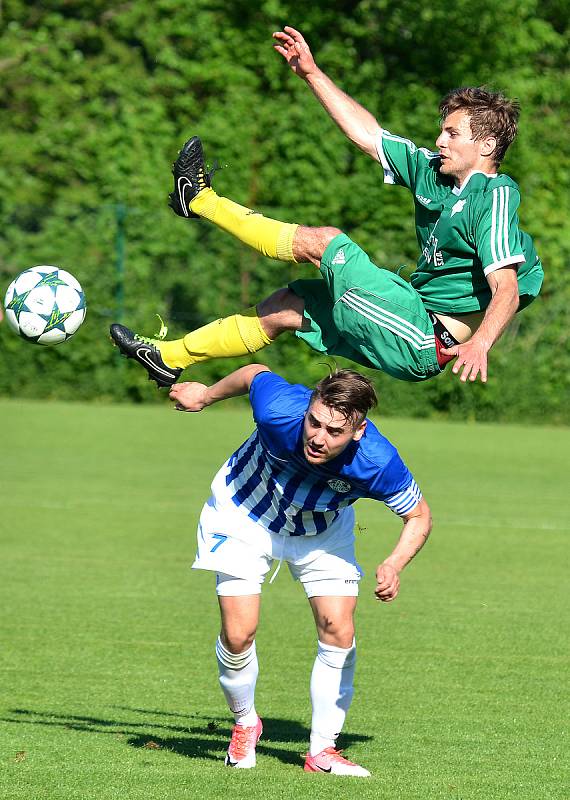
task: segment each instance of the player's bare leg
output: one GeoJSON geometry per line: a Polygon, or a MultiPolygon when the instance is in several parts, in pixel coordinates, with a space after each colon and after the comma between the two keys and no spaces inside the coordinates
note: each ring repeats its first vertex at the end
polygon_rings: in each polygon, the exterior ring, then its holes
{"type": "Polygon", "coordinates": [[[310,688],[311,692],[312,716],[310,750],[306,757],[304,769],[311,772],[319,772],[358,777],[367,777],[371,774],[359,765],[346,759],[336,748],[336,739],[342,728],[353,697],[353,682],[356,660],[353,617],[356,604],[356,597],[334,596],[321,596],[310,599],[318,634],[318,649],[312,672],[310,688]]]}
{"type": "MultiPolygon", "coordinates": [[[[255,308],[212,322],[174,341],[161,341],[156,338],[143,337],[120,324],[111,325],[111,336],[123,354],[138,361],[159,386],[170,386],[180,378],[182,370],[194,364],[213,359],[253,354],[268,345],[282,332],[303,330],[302,302],[289,290],[283,289],[272,295],[255,308]]],[[[317,268],[328,245],[341,230],[330,227],[309,227],[273,220],[217,195],[211,187],[211,172],[206,171],[201,143],[198,137],[192,137],[181,150],[173,166],[174,189],[170,196],[170,205],[177,215],[189,218],[199,216],[210,221],[262,254],[285,261],[313,263],[317,268]]]]}
{"type": "MultiPolygon", "coordinates": [[[[288,288],[282,288],[263,300],[253,309],[216,321],[188,334],[181,340],[160,344],[161,357],[169,366],[184,368],[198,362],[223,357],[232,357],[256,353],[283,333],[309,329],[309,322],[303,315],[304,301],[288,288]]],[[[332,227],[315,227],[297,226],[292,241],[292,253],[295,261],[312,263],[319,267],[322,256],[329,244],[341,231],[332,227]]]]}
{"type": "Polygon", "coordinates": [[[141,336],[123,325],[115,323],[110,328],[111,337],[124,355],[139,362],[159,387],[169,387],[177,381],[184,369],[198,363],[214,359],[241,356],[255,353],[271,343],[278,336],[287,331],[301,330],[307,323],[303,318],[304,302],[286,287],[272,294],[257,306],[225,318],[216,320],[175,340],[163,340],[141,336]]]}
{"type": "Polygon", "coordinates": [[[335,227],[309,227],[300,225],[296,229],[292,244],[292,250],[295,262],[310,262],[318,267],[325,251],[332,240],[343,231],[335,227]]]}
{"type": "Polygon", "coordinates": [[[225,647],[233,654],[239,654],[250,648],[254,641],[259,620],[260,602],[260,594],[253,595],[223,596],[218,597],[221,616],[221,625],[220,638],[225,647]]]}
{"type": "Polygon", "coordinates": [[[177,215],[188,218],[197,216],[206,219],[264,255],[283,261],[310,261],[318,265],[326,245],[340,230],[332,228],[302,228],[296,224],[270,219],[255,211],[238,204],[228,198],[219,196],[211,186],[212,171],[208,172],[205,165],[202,144],[198,136],[194,136],[185,143],[173,165],[174,187],[169,200],[170,207],[177,215]]]}
{"type": "Polygon", "coordinates": [[[220,685],[235,719],[235,723],[225,760],[225,765],[240,768],[250,768],[256,765],[255,747],[262,732],[262,723],[256,712],[254,703],[255,689],[258,672],[258,665],[255,644],[255,636],[259,618],[260,594],[240,596],[219,596],[222,625],[220,635],[216,644],[216,653],[218,664],[220,685]]]}
{"type": "MultiPolygon", "coordinates": [[[[117,324],[111,325],[111,336],[124,354],[139,361],[159,386],[171,386],[180,377],[182,370],[194,364],[213,359],[253,354],[269,344],[282,333],[309,329],[309,322],[303,315],[304,301],[287,288],[281,288],[254,307],[238,314],[214,321],[194,331],[177,340],[165,341],[140,336],[124,326],[117,324]]],[[[337,228],[296,226],[291,245],[293,261],[319,264],[323,254],[329,244],[340,232],[337,228]]]]}
{"type": "Polygon", "coordinates": [[[352,648],[354,640],[354,616],[357,600],[355,596],[323,596],[310,598],[310,603],[318,633],[319,641],[340,648],[352,648]]]}
{"type": "Polygon", "coordinates": [[[262,301],[257,306],[257,313],[263,328],[268,338],[272,341],[285,332],[292,332],[308,328],[308,322],[303,316],[304,300],[286,287],[278,290],[262,301]]]}

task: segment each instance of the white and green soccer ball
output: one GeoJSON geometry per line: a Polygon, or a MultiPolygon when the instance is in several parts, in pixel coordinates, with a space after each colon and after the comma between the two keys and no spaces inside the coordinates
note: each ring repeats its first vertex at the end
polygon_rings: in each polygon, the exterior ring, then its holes
{"type": "Polygon", "coordinates": [[[84,320],[86,312],[86,300],[81,286],[75,277],[68,272],[55,266],[36,266],[23,271],[12,281],[7,290],[4,304],[7,321],[20,336],[30,342],[41,345],[57,345],[69,339],[78,329],[84,320]]]}

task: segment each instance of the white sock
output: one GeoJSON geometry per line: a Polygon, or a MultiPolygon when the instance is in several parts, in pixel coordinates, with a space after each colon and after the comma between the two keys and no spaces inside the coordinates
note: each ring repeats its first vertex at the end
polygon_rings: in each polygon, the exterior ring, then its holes
{"type": "Polygon", "coordinates": [[[236,723],[246,726],[254,725],[257,721],[257,715],[254,705],[255,688],[258,675],[258,663],[255,642],[245,652],[238,654],[233,654],[224,647],[219,637],[216,643],[216,655],[218,663],[219,681],[231,711],[233,712],[236,723]]]}
{"type": "Polygon", "coordinates": [[[325,644],[318,640],[318,650],[311,677],[310,688],[312,707],[312,721],[310,741],[310,755],[314,756],[326,748],[335,745],[338,736],[342,729],[353,695],[353,682],[356,660],[356,647],[354,639],[352,647],[347,649],[325,644]]]}

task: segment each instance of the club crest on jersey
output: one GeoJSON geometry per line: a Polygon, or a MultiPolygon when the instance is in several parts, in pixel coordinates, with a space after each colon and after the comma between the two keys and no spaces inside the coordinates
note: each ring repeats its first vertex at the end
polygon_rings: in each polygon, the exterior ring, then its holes
{"type": "Polygon", "coordinates": [[[332,479],[327,482],[329,487],[334,491],[341,493],[345,493],[349,492],[352,487],[349,483],[340,479],[332,479]]]}
{"type": "Polygon", "coordinates": [[[453,218],[454,214],[462,212],[463,209],[467,201],[466,199],[459,199],[454,205],[451,210],[451,214],[449,215],[453,218]]]}

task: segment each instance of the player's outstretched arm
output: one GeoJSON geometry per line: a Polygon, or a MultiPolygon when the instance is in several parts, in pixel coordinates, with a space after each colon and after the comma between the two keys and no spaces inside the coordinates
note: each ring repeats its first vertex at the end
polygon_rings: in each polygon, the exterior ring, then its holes
{"type": "Polygon", "coordinates": [[[376,597],[383,602],[392,602],[398,594],[400,585],[399,574],[402,570],[414,557],[424,545],[431,531],[432,523],[430,510],[426,501],[422,498],[418,504],[407,514],[403,516],[404,524],[399,540],[390,556],[379,565],[376,571],[377,586],[375,592],[376,597]]]}
{"type": "Polygon", "coordinates": [[[172,386],[168,396],[175,402],[175,409],[181,411],[198,412],[207,406],[225,399],[247,394],[254,378],[261,372],[270,371],[265,365],[253,364],[238,369],[226,376],[216,383],[209,387],[203,384],[196,382],[177,383],[172,386]]]}
{"type": "Polygon", "coordinates": [[[460,380],[465,383],[468,379],[473,383],[479,373],[484,384],[487,380],[487,370],[488,352],[494,344],[500,337],[518,309],[519,298],[516,267],[508,266],[495,271],[489,274],[488,279],[492,294],[492,298],[481,324],[473,336],[465,343],[448,348],[442,349],[443,354],[457,356],[452,370],[455,375],[462,369],[460,380]]]}
{"type": "Polygon", "coordinates": [[[273,38],[277,41],[273,48],[283,56],[294,73],[306,82],[327,112],[347,137],[362,150],[374,159],[379,160],[376,145],[376,139],[382,129],[372,114],[336,86],[317,65],[309,47],[302,34],[291,26],[285,26],[283,31],[273,32],[273,38]]]}

